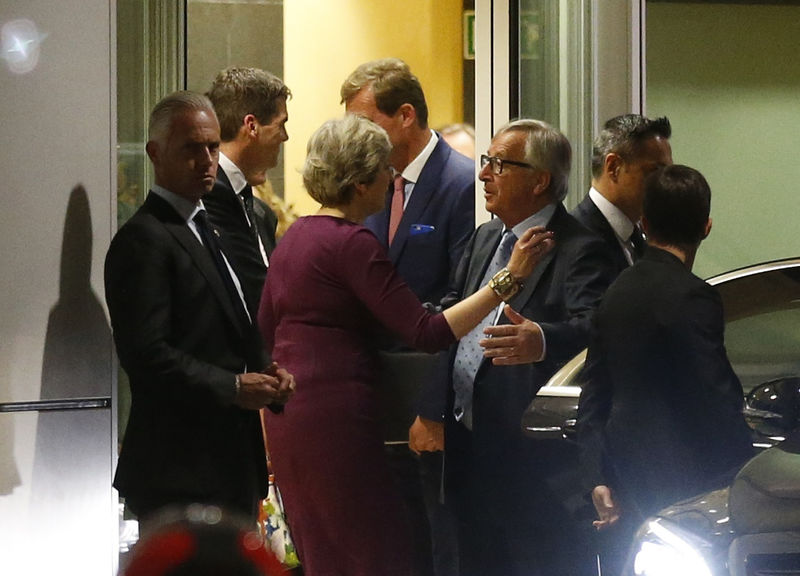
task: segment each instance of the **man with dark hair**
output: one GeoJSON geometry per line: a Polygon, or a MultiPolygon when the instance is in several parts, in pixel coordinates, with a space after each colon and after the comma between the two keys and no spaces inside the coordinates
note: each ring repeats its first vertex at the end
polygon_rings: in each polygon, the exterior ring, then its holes
{"type": "Polygon", "coordinates": [[[167,505],[197,502],[225,507],[256,520],[257,502],[267,494],[266,460],[258,410],[266,406],[279,411],[295,387],[291,375],[271,365],[269,374],[257,372],[266,363],[252,319],[247,312],[239,280],[206,217],[202,198],[214,185],[219,145],[219,124],[209,99],[193,92],[176,92],[159,101],[151,114],[146,151],[154,167],[155,183],[142,206],[112,239],[105,261],[105,293],[120,363],[129,376],[132,395],[131,411],[113,484],[139,519],[141,533],[147,532],[156,511],[167,505]]]}
{"type": "MultiPolygon", "coordinates": [[[[444,295],[470,235],[474,229],[475,209],[475,163],[452,149],[441,135],[428,127],[428,109],[421,84],[405,62],[394,57],[364,63],[352,72],[341,86],[341,98],[348,112],[366,117],[386,129],[393,147],[390,161],[395,174],[393,184],[387,192],[384,210],[367,218],[364,225],[375,233],[399,273],[421,301],[438,304],[444,295]]],[[[457,575],[457,560],[455,530],[451,513],[440,501],[443,440],[443,421],[446,390],[441,389],[432,404],[428,399],[420,399],[427,416],[410,414],[409,448],[419,455],[419,465],[405,447],[387,447],[401,480],[414,525],[420,574],[430,573],[432,540],[434,569],[437,576],[457,575]],[[425,503],[419,497],[420,473],[425,503]]],[[[425,372],[424,359],[419,356],[394,359],[399,364],[405,363],[399,372],[425,372]]],[[[397,404],[406,404],[403,400],[391,399],[397,404]]],[[[421,383],[415,381],[406,387],[411,388],[421,383]]]]}
{"type": "Polygon", "coordinates": [[[277,216],[265,203],[253,196],[252,187],[262,184],[267,180],[266,170],[276,166],[281,144],[289,139],[285,126],[288,119],[286,104],[291,92],[280,79],[268,72],[254,68],[230,67],[218,74],[207,94],[213,104],[220,123],[221,143],[216,182],[212,190],[204,199],[210,221],[221,229],[221,241],[241,279],[251,317],[256,316],[271,253],[276,243],[277,216]]]}
{"type": "Polygon", "coordinates": [[[591,567],[588,549],[564,506],[543,474],[546,448],[525,438],[520,425],[522,414],[540,388],[564,364],[588,343],[591,316],[611,281],[611,253],[605,244],[567,213],[561,201],[566,196],[571,160],[571,146],[562,133],[540,120],[517,120],[500,128],[480,162],[486,209],[497,217],[479,227],[470,240],[456,274],[455,292],[447,297],[457,301],[468,296],[489,279],[500,284],[509,283],[501,268],[511,246],[529,227],[544,226],[554,234],[554,246],[516,293],[508,293],[507,305],[492,312],[450,351],[444,380],[449,386],[445,443],[446,494],[456,504],[459,527],[460,568],[462,576],[500,574],[511,576],[537,574],[552,576],[586,574],[582,567],[591,567]],[[532,362],[509,367],[486,361],[481,346],[490,327],[504,328],[523,317],[531,319],[532,362]]]}
{"type": "MultiPolygon", "coordinates": [[[[652,120],[638,114],[628,114],[609,119],[594,143],[592,161],[592,186],[587,197],[570,213],[582,224],[606,242],[614,256],[611,265],[614,277],[643,255],[645,241],[639,223],[642,215],[643,185],[646,176],[660,167],[673,164],[669,140],[671,128],[668,118],[664,117],[652,120]]],[[[517,364],[532,362],[536,336],[533,322],[516,316],[508,326],[488,327],[487,335],[493,337],[484,341],[487,352],[497,364],[517,364]]]]}
{"type": "Polygon", "coordinates": [[[581,223],[604,239],[614,250],[616,272],[621,272],[641,256],[644,246],[644,240],[638,225],[642,215],[643,181],[648,174],[660,167],[673,164],[670,144],[671,126],[667,117],[652,119],[636,114],[628,114],[609,119],[594,142],[592,158],[592,185],[588,194],[572,213],[581,223]]]}
{"type": "Polygon", "coordinates": [[[690,272],[698,247],[711,230],[709,185],[698,171],[676,164],[656,171],[645,180],[643,226],[649,243],[641,260],[620,274],[603,299],[594,320],[578,414],[578,439],[582,463],[598,518],[594,525],[601,531],[609,530],[614,534],[601,554],[605,573],[619,574],[635,528],[647,517],[673,502],[725,485],[751,453],[749,433],[742,414],[743,396],[741,385],[728,360],[724,346],[724,322],[721,298],[713,288],[690,272]]]}

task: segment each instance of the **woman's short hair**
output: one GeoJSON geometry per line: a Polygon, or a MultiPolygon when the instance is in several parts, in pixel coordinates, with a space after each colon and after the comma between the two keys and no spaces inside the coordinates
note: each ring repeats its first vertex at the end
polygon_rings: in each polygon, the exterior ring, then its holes
{"type": "Polygon", "coordinates": [[[379,171],[386,168],[392,147],[387,134],[380,126],[360,116],[349,114],[342,118],[327,121],[312,135],[308,143],[306,159],[302,171],[304,185],[312,198],[324,206],[340,206],[349,204],[352,199],[356,184],[368,184],[374,181],[379,171]]]}

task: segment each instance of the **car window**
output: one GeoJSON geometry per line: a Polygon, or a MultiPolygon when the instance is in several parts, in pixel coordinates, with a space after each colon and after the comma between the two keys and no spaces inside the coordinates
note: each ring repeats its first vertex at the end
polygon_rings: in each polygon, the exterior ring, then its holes
{"type": "Polygon", "coordinates": [[[800,268],[794,267],[763,272],[733,279],[716,285],[724,303],[726,319],[725,343],[729,358],[739,378],[746,393],[760,384],[777,379],[800,376],[800,268]]]}
{"type": "MultiPolygon", "coordinates": [[[[793,260],[760,265],[727,273],[707,280],[719,291],[723,301],[726,324],[725,342],[728,355],[734,369],[741,381],[745,394],[759,385],[779,379],[800,376],[800,259],[793,260]]],[[[548,382],[548,387],[583,386],[585,379],[582,369],[586,353],[585,349],[548,382]]]]}

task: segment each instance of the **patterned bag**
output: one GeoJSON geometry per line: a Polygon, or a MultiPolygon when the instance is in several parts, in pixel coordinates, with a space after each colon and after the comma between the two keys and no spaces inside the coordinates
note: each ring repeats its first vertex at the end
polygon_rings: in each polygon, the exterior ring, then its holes
{"type": "Polygon", "coordinates": [[[282,501],[278,487],[274,481],[274,476],[270,473],[268,492],[267,496],[261,503],[259,522],[264,538],[265,547],[269,548],[288,570],[300,566],[300,562],[290,535],[282,501]]]}

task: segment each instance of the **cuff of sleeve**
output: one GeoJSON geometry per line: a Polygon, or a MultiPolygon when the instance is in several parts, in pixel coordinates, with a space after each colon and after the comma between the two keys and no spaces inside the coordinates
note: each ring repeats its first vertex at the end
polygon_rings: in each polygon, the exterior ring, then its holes
{"type": "Polygon", "coordinates": [[[547,342],[545,332],[540,324],[533,322],[539,329],[541,334],[542,342],[542,353],[538,359],[534,359],[534,363],[538,362],[542,362],[546,358],[547,348],[547,342]]]}

